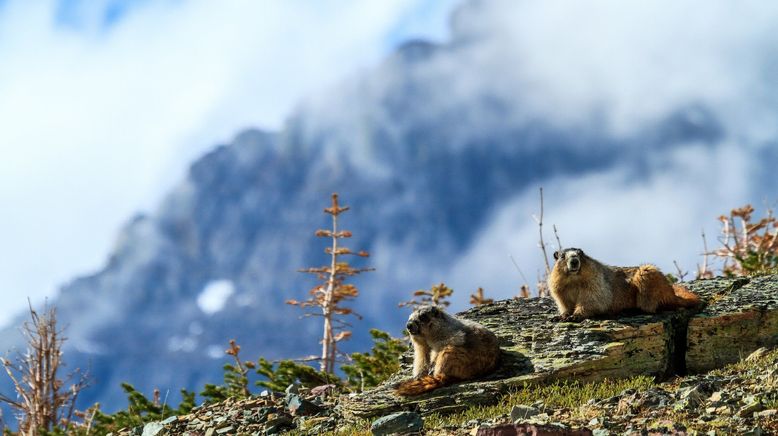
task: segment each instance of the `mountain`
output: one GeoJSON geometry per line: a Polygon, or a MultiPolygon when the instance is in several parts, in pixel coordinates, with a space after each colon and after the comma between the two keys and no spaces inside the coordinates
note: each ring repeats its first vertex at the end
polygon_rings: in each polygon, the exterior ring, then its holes
{"type": "MultiPolygon", "coordinates": [[[[374,326],[398,334],[407,313],[396,306],[415,290],[452,278],[460,303],[481,282],[500,285],[486,289],[504,298],[514,294],[520,282],[503,252],[486,255],[477,250],[509,207],[517,207],[527,216],[535,210],[537,186],[546,185],[564,201],[593,180],[621,188],[651,186],[667,174],[681,178],[688,162],[725,162],[737,170],[743,166],[728,158],[731,129],[715,106],[693,97],[629,130],[614,133],[606,112],[593,111],[580,122],[561,122],[534,109],[532,88],[500,67],[515,57],[497,29],[478,24],[490,2],[469,2],[454,14],[452,40],[444,44],[408,41],[377,66],[301,103],[280,132],[245,130],[227,144],[219,145],[192,164],[186,177],[151,214],[134,216],[124,227],[106,264],[96,273],[67,282],[54,302],[68,337],[66,356],[70,367],[89,368],[95,383],[79,398],[84,405],[99,401],[110,411],[126,404],[118,384],[126,380],[147,394],[157,387],[172,394],[180,388],[198,389],[206,382],[220,381],[227,340],[236,338],[247,357],[286,358],[317,354],[320,327],[315,319],[299,319],[301,312],[283,301],[303,297],[316,282],[296,269],[324,264],[324,242],[312,234],[329,223],[322,212],[332,192],[339,192],[344,203],[352,207],[341,223],[355,234],[347,245],[373,254],[358,265],[377,268],[355,280],[362,292],[354,307],[365,319],[355,322],[355,336],[345,347],[350,351],[369,348],[367,329],[374,326]],[[493,274],[496,263],[507,272],[493,274]],[[468,261],[474,254],[483,265],[468,261]]],[[[774,148],[753,148],[753,180],[762,190],[747,187],[710,200],[759,197],[776,185],[767,168],[778,161],[774,148]]],[[[0,350],[21,346],[15,327],[0,332],[0,350]]],[[[516,253],[523,258],[538,258],[538,254],[516,253]]],[[[577,214],[566,214],[568,219],[581,221],[577,214]]],[[[608,198],[610,191],[591,191],[608,198]]],[[[715,205],[722,210],[737,204],[715,205]]]]}

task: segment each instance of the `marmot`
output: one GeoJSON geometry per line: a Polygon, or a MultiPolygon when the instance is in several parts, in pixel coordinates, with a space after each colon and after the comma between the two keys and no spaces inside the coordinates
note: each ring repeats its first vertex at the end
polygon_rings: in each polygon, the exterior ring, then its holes
{"type": "Polygon", "coordinates": [[[455,381],[461,381],[475,378],[493,371],[498,365],[501,352],[495,334],[476,322],[458,319],[433,306],[424,306],[414,311],[410,316],[406,326],[410,334],[414,349],[413,380],[403,382],[396,389],[397,393],[404,396],[415,395],[427,392],[455,381]]]}
{"type": "Polygon", "coordinates": [[[607,266],[588,256],[581,249],[571,248],[554,252],[555,263],[547,282],[550,292],[558,307],[562,319],[580,320],[598,315],[615,314],[624,310],[636,308],[649,313],[654,313],[659,309],[670,309],[696,306],[700,302],[699,297],[680,285],[672,285],[665,275],[654,266],[647,264],[637,267],[621,267],[607,266]]]}

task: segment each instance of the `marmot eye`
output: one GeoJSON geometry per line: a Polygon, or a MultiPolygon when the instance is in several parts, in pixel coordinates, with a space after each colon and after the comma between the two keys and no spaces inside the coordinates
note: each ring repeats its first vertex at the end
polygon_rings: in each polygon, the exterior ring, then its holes
{"type": "Polygon", "coordinates": [[[419,320],[422,322],[427,322],[429,319],[429,314],[425,313],[424,313],[420,315],[419,320]]]}

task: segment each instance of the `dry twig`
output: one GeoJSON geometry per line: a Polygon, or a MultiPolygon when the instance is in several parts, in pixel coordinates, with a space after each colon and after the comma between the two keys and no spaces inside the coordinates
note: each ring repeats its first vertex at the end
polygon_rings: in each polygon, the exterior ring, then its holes
{"type": "Polygon", "coordinates": [[[540,187],[540,213],[539,218],[533,215],[533,219],[535,220],[538,225],[539,229],[539,246],[542,251],[546,269],[545,272],[547,277],[551,270],[543,235],[543,220],[544,210],[543,189],[544,188],[540,187]]]}
{"type": "Polygon", "coordinates": [[[483,288],[479,287],[476,292],[470,296],[470,304],[476,306],[493,303],[494,301],[493,299],[485,297],[483,288]]]}

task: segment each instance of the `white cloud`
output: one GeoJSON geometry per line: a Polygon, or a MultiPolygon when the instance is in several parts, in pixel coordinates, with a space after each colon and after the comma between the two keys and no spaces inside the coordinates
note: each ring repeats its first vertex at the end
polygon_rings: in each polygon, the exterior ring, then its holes
{"type": "Polygon", "coordinates": [[[226,304],[230,296],[232,296],[234,292],[234,285],[232,281],[228,280],[215,280],[206,284],[206,285],[196,299],[198,307],[206,314],[211,315],[222,310],[226,304]]]}
{"type": "MultiPolygon", "coordinates": [[[[746,178],[728,176],[750,173],[757,163],[732,144],[723,144],[716,148],[693,145],[667,154],[655,165],[664,169],[653,173],[644,180],[636,176],[634,167],[626,166],[581,177],[559,177],[544,181],[544,232],[550,263],[552,251],[557,248],[551,225],[556,224],[562,244],[567,247],[578,247],[602,262],[615,265],[655,264],[667,272],[675,272],[674,259],[693,276],[697,263],[701,262],[702,247],[701,230],[705,229],[709,244],[713,244],[720,228],[715,217],[728,211],[723,208],[740,206],[749,196],[752,188],[746,178]]],[[[461,256],[447,275],[455,291],[457,307],[464,307],[468,293],[482,285],[490,297],[507,298],[517,294],[522,281],[508,255],[513,255],[534,290],[537,278],[542,275],[544,269],[537,225],[532,216],[539,214],[539,187],[532,187],[508,202],[497,211],[468,251],[461,256]]]]}
{"type": "Polygon", "coordinates": [[[191,336],[187,337],[173,336],[168,341],[168,350],[173,353],[178,352],[182,352],[189,353],[193,351],[197,348],[197,340],[191,336]]]}
{"type": "Polygon", "coordinates": [[[209,345],[206,350],[206,354],[212,359],[220,359],[224,357],[225,355],[225,351],[223,346],[215,345],[209,345]]]}
{"type": "Polygon", "coordinates": [[[460,24],[462,34],[489,34],[491,50],[482,46],[470,54],[473,62],[484,63],[493,75],[486,84],[521,100],[527,116],[564,126],[580,126],[602,121],[615,135],[628,134],[688,104],[702,104],[713,108],[732,131],[755,141],[775,136],[776,92],[773,83],[778,35],[774,30],[778,17],[778,4],[755,1],[739,2],[684,0],[618,2],[610,0],[594,0],[583,2],[493,0],[472,8],[477,17],[460,24]]]}
{"type": "Polygon", "coordinates": [[[58,2],[11,0],[0,5],[0,165],[0,242],[0,290],[4,303],[0,316],[0,325],[26,304],[27,295],[38,301],[66,280],[99,267],[122,223],[139,209],[150,210],[171,185],[181,178],[188,163],[216,142],[229,140],[242,127],[277,128],[299,98],[379,60],[388,51],[387,42],[420,33],[433,37],[416,25],[404,30],[401,23],[421,10],[439,33],[441,17],[428,15],[430,0],[375,1],[331,0],[314,3],[301,0],[213,2],[202,0],[179,2],[145,2],[130,9],[119,21],[106,28],[100,23],[106,2],[83,2],[75,13],[83,14],[77,26],[63,26],[55,21],[58,2]]]}

